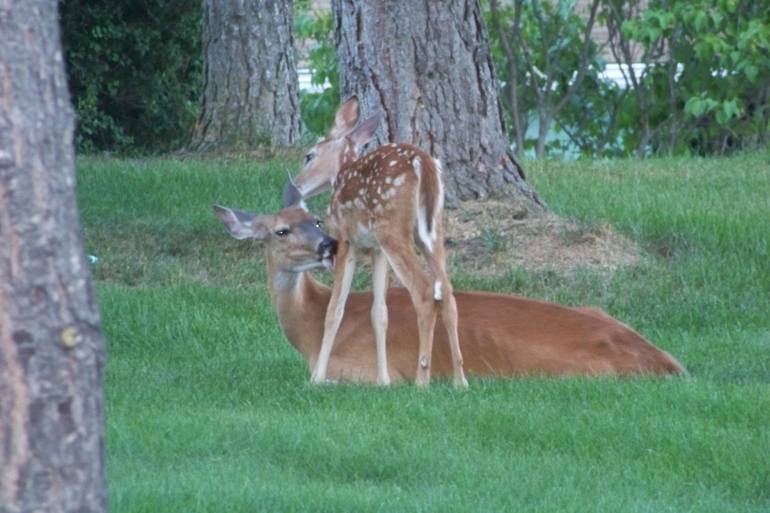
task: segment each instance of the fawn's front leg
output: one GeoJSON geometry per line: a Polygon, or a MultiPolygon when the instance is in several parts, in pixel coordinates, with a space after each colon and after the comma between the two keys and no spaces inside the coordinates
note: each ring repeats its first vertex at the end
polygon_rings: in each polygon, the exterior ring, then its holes
{"type": "Polygon", "coordinates": [[[329,359],[333,346],[344,312],[346,302],[350,291],[356,264],[355,248],[347,241],[339,241],[334,281],[331,297],[326,312],[322,342],[318,359],[311,377],[311,383],[318,384],[325,382],[329,359]]]}

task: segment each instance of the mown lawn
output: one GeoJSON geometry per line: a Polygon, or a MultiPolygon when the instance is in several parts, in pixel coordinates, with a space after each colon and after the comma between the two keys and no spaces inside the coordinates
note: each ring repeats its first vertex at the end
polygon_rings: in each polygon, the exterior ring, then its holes
{"type": "Polygon", "coordinates": [[[689,379],[562,379],[472,380],[469,392],[457,392],[446,382],[421,392],[413,387],[309,386],[304,362],[282,338],[267,295],[261,250],[255,243],[230,240],[209,209],[213,202],[268,212],[278,209],[283,178],[297,162],[232,160],[127,160],[84,158],[79,161],[79,186],[86,247],[100,258],[94,267],[110,353],[106,378],[110,504],[113,512],[395,511],[770,512],[770,157],[765,153],[719,159],[667,159],[527,164],[531,181],[554,210],[590,224],[608,222],[640,243],[650,255],[641,265],[616,273],[609,281],[584,273],[568,280],[552,273],[529,274],[516,269],[494,280],[474,278],[472,269],[454,269],[455,287],[517,292],[570,304],[598,304],[676,356],[691,371],[689,379]]]}

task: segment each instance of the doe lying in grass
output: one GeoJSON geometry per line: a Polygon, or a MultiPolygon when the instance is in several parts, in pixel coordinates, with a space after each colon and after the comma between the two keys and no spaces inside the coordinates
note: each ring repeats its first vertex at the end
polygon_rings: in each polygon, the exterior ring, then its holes
{"type": "MultiPolygon", "coordinates": [[[[582,375],[667,375],[684,373],[683,367],[672,357],[646,340],[630,328],[596,308],[570,308],[518,296],[481,292],[455,292],[459,315],[459,332],[463,347],[465,368],[470,374],[478,376],[551,375],[559,376],[582,375]]],[[[232,235],[239,239],[252,238],[266,242],[269,286],[274,306],[287,339],[301,353],[311,369],[315,366],[322,340],[326,310],[331,294],[330,289],[316,281],[307,271],[332,266],[337,243],[322,231],[318,220],[301,208],[286,208],[274,215],[262,215],[216,206],[215,211],[232,235]]],[[[378,374],[375,338],[369,316],[372,304],[372,293],[350,293],[334,350],[329,361],[328,379],[376,384],[378,374]]],[[[389,288],[387,298],[391,329],[387,333],[389,352],[389,373],[393,381],[415,380],[418,336],[416,315],[407,291],[402,288],[389,288]]],[[[452,377],[453,367],[445,332],[438,329],[432,368],[435,377],[452,377]]]]}

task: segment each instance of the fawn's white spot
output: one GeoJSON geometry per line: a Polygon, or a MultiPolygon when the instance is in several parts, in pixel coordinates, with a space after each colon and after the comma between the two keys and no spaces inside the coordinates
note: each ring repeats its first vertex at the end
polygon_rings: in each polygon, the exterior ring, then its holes
{"type": "Polygon", "coordinates": [[[421,159],[418,157],[412,161],[412,167],[414,171],[418,178],[421,176],[422,169],[421,166],[421,159]]]}
{"type": "Polygon", "coordinates": [[[437,280],[434,284],[434,300],[439,301],[443,300],[442,299],[442,284],[441,282],[437,280]]]}

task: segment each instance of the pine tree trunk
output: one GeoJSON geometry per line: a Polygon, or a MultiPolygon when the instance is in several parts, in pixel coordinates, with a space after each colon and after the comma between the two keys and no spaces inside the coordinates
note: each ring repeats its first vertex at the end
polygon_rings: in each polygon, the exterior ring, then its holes
{"type": "Polygon", "coordinates": [[[0,195],[0,513],[41,511],[96,512],[106,511],[102,381],[105,351],[97,305],[81,243],[75,192],[73,144],[73,115],[66,86],[57,16],[57,0],[11,0],[0,5],[0,195]]]}
{"type": "Polygon", "coordinates": [[[205,79],[202,112],[196,125],[189,149],[193,151],[207,151],[223,149],[245,149],[268,145],[292,145],[297,141],[300,131],[300,116],[298,86],[294,55],[292,0],[203,0],[204,16],[203,41],[205,68],[205,79]]]}
{"type": "Polygon", "coordinates": [[[377,134],[377,142],[408,142],[418,145],[443,161],[448,205],[456,205],[458,200],[483,199],[493,196],[522,199],[532,210],[542,210],[544,206],[536,193],[526,181],[524,174],[509,148],[486,32],[478,0],[416,1],[404,2],[393,0],[332,0],[342,98],[357,95],[362,105],[362,116],[382,110],[387,121],[377,134]]]}

